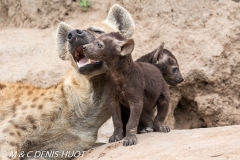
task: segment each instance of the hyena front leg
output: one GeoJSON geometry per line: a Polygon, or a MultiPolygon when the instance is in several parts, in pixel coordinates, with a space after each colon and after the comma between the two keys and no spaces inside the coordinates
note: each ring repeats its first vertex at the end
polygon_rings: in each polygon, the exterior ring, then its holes
{"type": "Polygon", "coordinates": [[[142,111],[142,112],[139,123],[138,129],[138,133],[142,133],[153,132],[153,129],[154,123],[152,119],[152,116],[150,114],[149,115],[147,111],[142,111]]]}
{"type": "Polygon", "coordinates": [[[164,124],[165,119],[167,115],[168,109],[169,108],[170,96],[169,94],[164,94],[166,95],[162,95],[158,98],[157,103],[157,114],[154,120],[154,130],[158,132],[168,132],[170,131],[170,127],[164,124]]]}
{"type": "Polygon", "coordinates": [[[19,160],[21,156],[20,155],[21,150],[26,138],[27,133],[27,129],[26,126],[22,126],[17,124],[14,120],[10,120],[8,121],[2,121],[0,125],[0,160],[19,160]]]}

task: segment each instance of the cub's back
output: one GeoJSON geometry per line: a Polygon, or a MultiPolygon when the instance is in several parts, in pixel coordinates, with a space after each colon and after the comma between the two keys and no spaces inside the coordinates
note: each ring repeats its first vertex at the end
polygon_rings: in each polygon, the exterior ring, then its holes
{"type": "Polygon", "coordinates": [[[160,70],[155,66],[151,64],[142,62],[136,62],[140,67],[142,70],[144,77],[146,87],[146,91],[153,94],[157,94],[161,93],[163,89],[163,85],[167,85],[164,79],[160,70]]]}

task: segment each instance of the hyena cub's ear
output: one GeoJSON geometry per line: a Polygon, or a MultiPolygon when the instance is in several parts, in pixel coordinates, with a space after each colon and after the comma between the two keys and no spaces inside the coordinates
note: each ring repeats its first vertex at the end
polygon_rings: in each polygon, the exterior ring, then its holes
{"type": "Polygon", "coordinates": [[[119,5],[115,4],[116,5],[113,5],[109,12],[107,17],[105,21],[105,22],[111,26],[112,26],[118,30],[124,37],[125,38],[129,38],[133,35],[135,27],[134,22],[131,16],[126,9],[125,9],[119,5]]]}
{"type": "Polygon", "coordinates": [[[68,60],[67,51],[67,36],[70,31],[74,29],[74,28],[69,25],[65,23],[61,22],[58,27],[57,32],[57,50],[60,58],[64,60],[68,60]]]}
{"type": "Polygon", "coordinates": [[[133,51],[135,44],[133,40],[134,39],[128,39],[130,40],[122,41],[120,42],[120,46],[121,50],[120,54],[121,56],[125,56],[129,54],[133,51]]]}
{"type": "Polygon", "coordinates": [[[154,54],[153,62],[154,64],[158,64],[160,60],[161,61],[162,61],[163,55],[164,41],[157,49],[155,53],[154,54]]]}

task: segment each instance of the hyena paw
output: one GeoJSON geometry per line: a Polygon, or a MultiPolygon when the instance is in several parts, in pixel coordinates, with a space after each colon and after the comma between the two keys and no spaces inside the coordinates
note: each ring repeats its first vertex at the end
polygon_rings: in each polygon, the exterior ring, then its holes
{"type": "Polygon", "coordinates": [[[151,127],[147,127],[143,129],[139,132],[142,133],[153,132],[153,128],[151,127]]]}
{"type": "Polygon", "coordinates": [[[123,140],[123,146],[127,146],[136,145],[138,141],[137,142],[137,138],[135,134],[133,135],[127,135],[123,140]]]}
{"type": "Polygon", "coordinates": [[[113,134],[109,139],[109,143],[114,142],[115,142],[119,141],[123,139],[123,136],[119,134],[113,134]]]}
{"type": "Polygon", "coordinates": [[[155,130],[158,132],[164,132],[167,133],[165,132],[170,132],[170,127],[166,125],[160,125],[156,127],[155,126],[155,130]]]}

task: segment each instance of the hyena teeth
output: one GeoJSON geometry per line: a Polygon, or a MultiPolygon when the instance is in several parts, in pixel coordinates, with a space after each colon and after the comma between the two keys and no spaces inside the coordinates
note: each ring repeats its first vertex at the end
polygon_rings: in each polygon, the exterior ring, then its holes
{"type": "Polygon", "coordinates": [[[93,60],[89,59],[89,63],[91,64],[100,62],[101,61],[93,60]]]}
{"type": "Polygon", "coordinates": [[[82,65],[80,65],[77,61],[77,65],[79,69],[82,65]]]}

